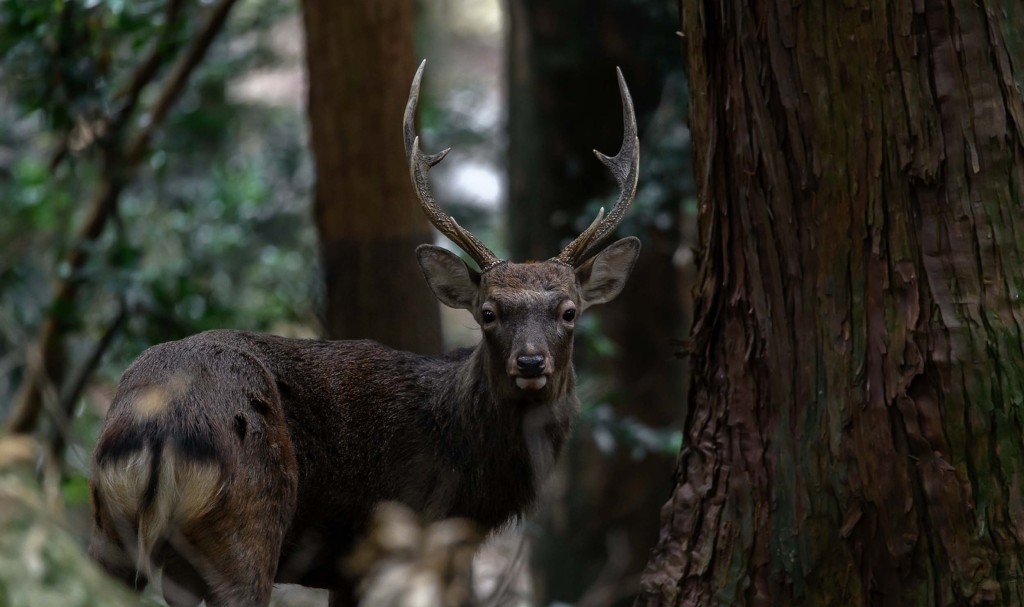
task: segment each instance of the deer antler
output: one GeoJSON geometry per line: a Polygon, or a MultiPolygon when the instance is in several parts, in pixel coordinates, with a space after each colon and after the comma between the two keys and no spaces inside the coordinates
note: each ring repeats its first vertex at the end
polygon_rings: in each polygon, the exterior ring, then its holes
{"type": "Polygon", "coordinates": [[[483,272],[503,262],[471,233],[460,226],[453,218],[442,211],[435,201],[431,193],[428,177],[429,169],[440,162],[449,152],[450,148],[431,155],[424,154],[419,148],[419,138],[416,134],[414,123],[421,79],[426,63],[425,59],[420,65],[413,80],[405,112],[403,129],[406,153],[409,161],[411,178],[421,205],[430,222],[443,234],[465,251],[480,267],[483,272]]]}
{"type": "Polygon", "coordinates": [[[602,207],[591,225],[552,259],[570,265],[575,266],[588,257],[588,253],[613,231],[618,226],[633,200],[636,191],[639,163],[639,150],[636,121],[631,97],[620,68],[616,69],[623,109],[623,141],[619,152],[611,158],[593,149],[594,154],[612,173],[621,191],[615,205],[606,217],[602,207]]]}

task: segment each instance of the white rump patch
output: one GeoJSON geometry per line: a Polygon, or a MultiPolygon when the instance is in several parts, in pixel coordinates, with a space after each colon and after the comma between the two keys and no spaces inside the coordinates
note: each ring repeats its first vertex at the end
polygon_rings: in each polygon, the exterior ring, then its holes
{"type": "Polygon", "coordinates": [[[172,448],[165,447],[159,465],[154,501],[148,509],[142,510],[142,503],[149,483],[154,451],[148,447],[125,458],[104,464],[98,472],[96,480],[97,489],[106,507],[114,518],[134,523],[137,534],[137,552],[135,556],[138,569],[148,574],[150,554],[155,543],[171,529],[191,521],[209,512],[215,505],[223,490],[220,463],[215,461],[197,462],[177,459],[172,448]]]}

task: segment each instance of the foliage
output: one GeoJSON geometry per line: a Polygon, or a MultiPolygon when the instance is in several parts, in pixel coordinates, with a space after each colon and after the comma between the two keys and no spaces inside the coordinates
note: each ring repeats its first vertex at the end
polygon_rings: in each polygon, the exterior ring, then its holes
{"type": "Polygon", "coordinates": [[[676,454],[683,443],[680,429],[673,427],[654,427],[644,423],[632,415],[619,413],[619,411],[639,411],[643,405],[631,403],[630,395],[611,390],[602,381],[602,376],[592,368],[617,357],[618,347],[601,331],[599,319],[596,315],[585,315],[578,324],[576,342],[584,351],[580,356],[590,363],[580,367],[578,392],[586,397],[580,400],[584,403],[580,416],[581,428],[603,454],[610,455],[618,451],[628,453],[633,460],[639,461],[651,455],[676,454]]]}
{"type": "MultiPolygon", "coordinates": [[[[97,241],[81,276],[81,296],[75,308],[59,311],[73,332],[67,360],[78,361],[123,305],[129,310],[129,323],[107,357],[101,380],[109,382],[144,346],[214,327],[265,328],[314,321],[311,301],[316,267],[307,195],[311,181],[302,117],[292,109],[255,103],[235,93],[244,74],[277,61],[270,39],[273,27],[295,8],[283,0],[259,0],[238,4],[225,33],[193,76],[187,91],[153,141],[143,167],[121,197],[113,228],[97,241]]],[[[64,271],[57,262],[68,249],[99,171],[106,126],[124,101],[124,91],[146,46],[154,39],[169,52],[181,46],[202,15],[202,3],[183,2],[175,22],[165,29],[168,1],[79,0],[12,0],[0,6],[0,79],[7,94],[0,99],[0,213],[6,219],[0,226],[0,357],[0,413],[14,388],[25,351],[50,295],[50,283],[64,271]]],[[[143,91],[143,109],[152,95],[143,91]]]]}
{"type": "MultiPolygon", "coordinates": [[[[82,373],[99,337],[113,327],[120,331],[76,408],[82,412],[71,425],[60,423],[49,429],[68,444],[70,465],[60,486],[60,499],[76,526],[48,513],[44,496],[29,473],[0,479],[0,605],[138,604],[103,579],[82,553],[83,511],[89,506],[84,464],[115,377],[144,347],[210,328],[227,327],[288,331],[290,326],[312,324],[316,268],[308,196],[311,179],[302,116],[294,109],[261,103],[238,93],[245,75],[280,61],[271,40],[277,25],[294,14],[293,4],[284,0],[251,0],[236,6],[228,25],[153,138],[142,163],[119,197],[111,228],[89,244],[87,264],[72,277],[79,285],[77,301],[54,310],[68,334],[65,346],[69,385],[82,373]]],[[[163,58],[153,86],[143,90],[128,129],[143,126],[174,54],[188,43],[204,14],[204,3],[187,0],[11,0],[0,4],[0,210],[0,376],[0,415],[4,412],[25,368],[26,352],[47,309],[54,281],[70,273],[62,263],[75,238],[119,135],[110,128],[129,102],[126,94],[151,48],[163,58]]]]}

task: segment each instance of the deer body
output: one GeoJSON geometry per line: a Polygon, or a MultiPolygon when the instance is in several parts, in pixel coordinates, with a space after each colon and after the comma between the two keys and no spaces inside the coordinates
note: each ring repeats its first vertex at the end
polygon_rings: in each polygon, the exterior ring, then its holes
{"type": "Polygon", "coordinates": [[[131,584],[144,585],[150,569],[162,568],[164,596],[171,605],[266,605],[275,580],[332,589],[332,606],[352,603],[354,583],[343,561],[365,528],[377,503],[401,501],[428,520],[463,516],[490,530],[527,511],[559,453],[578,407],[572,358],[572,333],[577,319],[589,306],[610,301],[623,287],[640,249],[637,238],[622,239],[588,258],[629,206],[635,188],[637,153],[631,101],[619,74],[626,124],[623,148],[615,158],[602,157],[624,190],[607,220],[602,215],[555,259],[522,264],[503,261],[436,207],[426,184],[426,171],[445,155],[423,156],[411,127],[422,66],[413,83],[405,128],[411,175],[430,221],[470,254],[482,269],[478,272],[446,249],[424,244],[415,251],[429,285],[442,304],[471,311],[482,331],[479,346],[436,358],[397,351],[371,341],[300,340],[238,331],[211,331],[148,349],[123,375],[94,452],[92,490],[95,520],[90,552],[109,572],[131,584]]]}
{"type": "MultiPolygon", "coordinates": [[[[501,402],[483,380],[481,352],[465,349],[439,359],[393,350],[371,341],[311,341],[232,331],[212,331],[149,349],[124,375],[95,456],[99,468],[114,463],[129,450],[142,449],[148,466],[140,467],[135,499],[143,503],[150,475],[161,476],[151,463],[155,449],[162,449],[160,465],[184,460],[213,469],[201,495],[193,499],[206,502],[200,513],[179,530],[170,530],[171,559],[195,560],[190,551],[201,551],[203,542],[236,542],[245,547],[268,544],[268,524],[252,524],[264,513],[272,514],[280,535],[276,572],[264,575],[263,586],[274,580],[326,588],[345,585],[339,565],[379,501],[401,501],[431,520],[461,515],[493,529],[528,507],[535,495],[537,480],[555,458],[577,407],[571,370],[549,402],[537,402],[535,393],[525,393],[514,402],[501,402]],[[238,521],[224,518],[234,507],[243,512],[238,521]],[[540,430],[528,444],[523,430],[540,430]],[[489,433],[487,428],[509,428],[511,432],[489,433]],[[158,435],[167,438],[156,446],[149,438],[158,435]],[[247,504],[232,502],[243,495],[247,504]]],[[[100,561],[118,565],[126,581],[134,580],[136,562],[124,559],[134,546],[109,556],[97,552],[100,561]]],[[[101,516],[112,517],[102,495],[96,500],[101,516]]],[[[152,531],[128,522],[128,536],[152,531]]],[[[157,490],[151,500],[173,500],[157,490]]],[[[116,530],[118,522],[112,519],[100,527],[116,530]]],[[[173,513],[175,503],[155,507],[173,513]]],[[[201,596],[209,591],[197,587],[192,593],[201,596]]]]}

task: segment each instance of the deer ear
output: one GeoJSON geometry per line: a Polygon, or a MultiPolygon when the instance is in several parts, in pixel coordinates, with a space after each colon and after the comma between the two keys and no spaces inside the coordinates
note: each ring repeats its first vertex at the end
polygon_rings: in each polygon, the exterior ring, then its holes
{"type": "Polygon", "coordinates": [[[453,308],[472,309],[478,290],[481,275],[471,268],[460,258],[449,250],[433,245],[419,245],[416,250],[417,259],[431,290],[442,303],[453,308]]]}
{"type": "Polygon", "coordinates": [[[622,290],[639,254],[641,241],[635,237],[627,237],[612,244],[590,259],[576,270],[576,277],[581,291],[581,310],[590,306],[605,303],[615,298],[622,290]]]}

